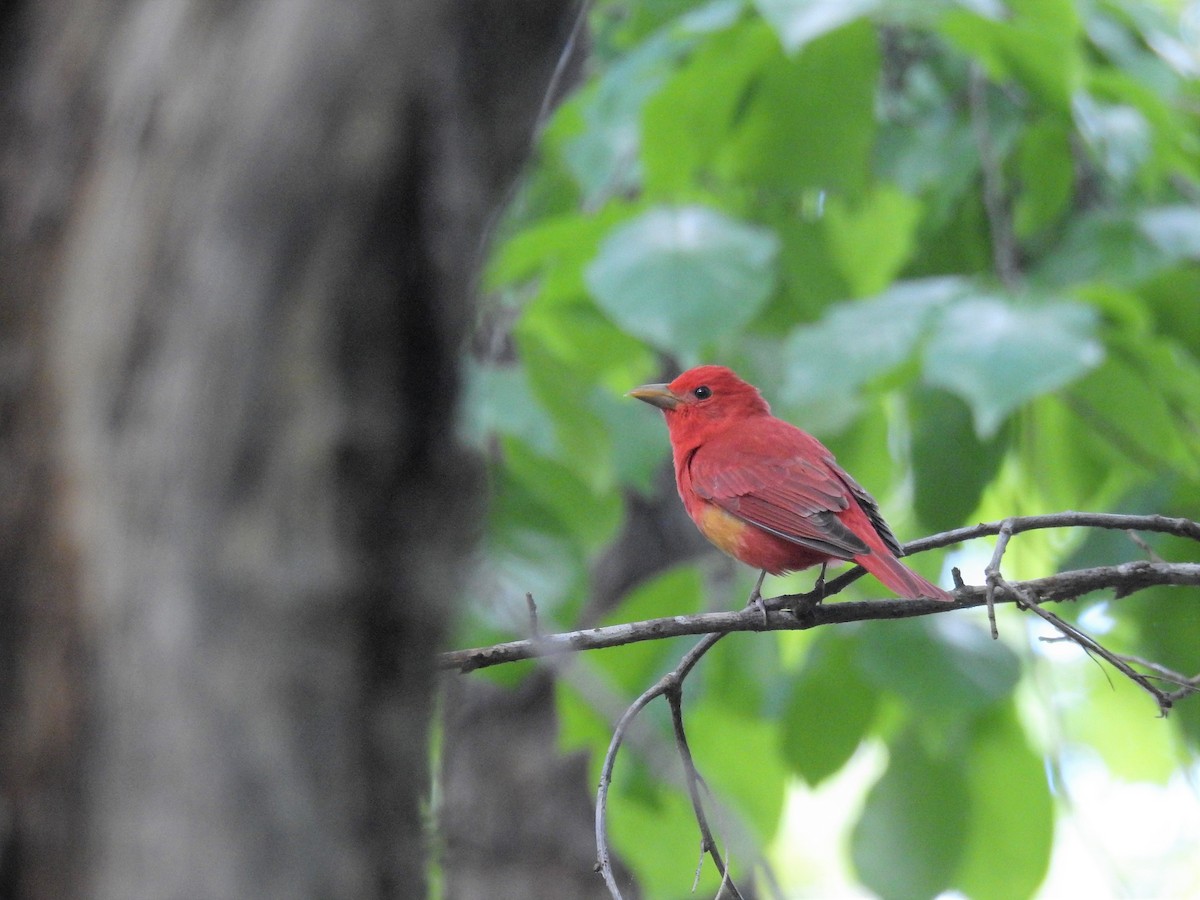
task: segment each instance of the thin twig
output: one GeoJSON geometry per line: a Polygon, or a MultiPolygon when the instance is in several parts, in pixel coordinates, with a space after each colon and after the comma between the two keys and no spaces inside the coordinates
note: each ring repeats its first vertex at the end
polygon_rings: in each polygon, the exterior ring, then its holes
{"type": "Polygon", "coordinates": [[[530,634],[531,638],[535,640],[540,639],[541,635],[538,617],[538,610],[533,596],[531,592],[526,592],[525,596],[529,618],[530,634]]]}
{"type": "MultiPolygon", "coordinates": [[[[682,678],[671,683],[665,694],[671,710],[673,726],[678,752],[683,763],[687,787],[701,836],[701,866],[703,861],[703,855],[707,853],[722,874],[722,882],[728,882],[735,898],[742,898],[740,892],[729,876],[727,865],[723,860],[709,826],[700,794],[700,779],[687,740],[682,714],[682,678]]],[[[699,867],[697,873],[697,882],[699,874],[699,867]]]]}
{"type": "Polygon", "coordinates": [[[1001,524],[992,558],[985,569],[986,599],[990,631],[993,640],[998,639],[998,630],[995,617],[995,595],[998,582],[1001,577],[1000,564],[1013,533],[1011,519],[1006,519],[1001,524]]]}

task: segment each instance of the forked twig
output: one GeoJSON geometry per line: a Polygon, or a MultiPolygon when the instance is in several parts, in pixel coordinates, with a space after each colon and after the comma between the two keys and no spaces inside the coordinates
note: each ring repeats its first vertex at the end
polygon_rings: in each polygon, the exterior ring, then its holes
{"type": "Polygon", "coordinates": [[[688,787],[702,836],[702,851],[710,855],[722,875],[722,884],[728,886],[736,898],[742,897],[731,877],[709,828],[699,795],[699,777],[694,765],[683,729],[681,710],[682,683],[698,662],[726,633],[712,633],[707,635],[686,653],[676,668],[662,677],[633,702],[618,722],[603,762],[597,794],[595,824],[597,848],[597,867],[614,900],[619,900],[622,896],[612,871],[611,856],[607,841],[607,802],[616,756],[634,719],[656,697],[666,695],[671,706],[677,744],[684,764],[688,787]]]}

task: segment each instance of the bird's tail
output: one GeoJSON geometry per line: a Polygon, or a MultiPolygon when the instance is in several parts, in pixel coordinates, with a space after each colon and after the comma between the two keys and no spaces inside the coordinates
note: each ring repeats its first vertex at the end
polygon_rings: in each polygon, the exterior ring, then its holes
{"type": "Polygon", "coordinates": [[[864,568],[890,589],[902,597],[909,599],[929,598],[942,601],[953,602],[955,598],[949,593],[935,585],[906,566],[883,547],[875,547],[873,552],[854,557],[854,561],[864,568]]]}

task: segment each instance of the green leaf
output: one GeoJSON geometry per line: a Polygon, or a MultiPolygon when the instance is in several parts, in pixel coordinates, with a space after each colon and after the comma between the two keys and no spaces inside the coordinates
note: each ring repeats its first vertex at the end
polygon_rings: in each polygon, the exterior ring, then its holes
{"type": "Polygon", "coordinates": [[[787,773],[778,752],[779,742],[777,723],[771,719],[743,714],[722,704],[703,702],[688,704],[685,693],[684,718],[689,743],[696,766],[715,796],[737,808],[754,830],[759,841],[766,841],[776,832],[782,812],[787,773]]]}
{"type": "Polygon", "coordinates": [[[577,378],[590,382],[603,382],[616,391],[624,388],[642,373],[654,367],[654,355],[643,344],[618,328],[585,297],[567,298],[542,295],[529,304],[514,331],[524,343],[535,339],[539,346],[567,367],[577,378]]]}
{"type": "Polygon", "coordinates": [[[573,111],[579,120],[579,131],[564,144],[563,155],[584,194],[585,207],[596,209],[612,197],[633,191],[639,185],[641,175],[638,157],[640,145],[640,121],[644,104],[663,84],[680,54],[685,51],[693,39],[669,28],[641,43],[605,70],[599,79],[566,104],[559,116],[573,111]]]}
{"type": "Polygon", "coordinates": [[[1172,467],[1193,478],[1200,474],[1195,446],[1188,446],[1180,427],[1182,416],[1170,405],[1167,384],[1172,380],[1171,369],[1156,371],[1156,360],[1140,358],[1139,345],[1148,341],[1144,339],[1127,348],[1117,348],[1103,364],[1071,387],[1069,394],[1071,407],[1098,439],[1108,441],[1130,463],[1142,466],[1149,474],[1172,467]]]}
{"type": "Polygon", "coordinates": [[[933,897],[949,887],[966,845],[966,828],[971,815],[968,783],[960,758],[939,759],[929,756],[911,733],[889,748],[889,765],[883,776],[869,791],[862,814],[851,836],[851,857],[863,884],[886,900],[913,900],[933,897]]]}
{"type": "Polygon", "coordinates": [[[922,204],[894,187],[883,185],[878,187],[852,208],[839,197],[831,197],[826,205],[825,232],[831,256],[836,260],[843,276],[856,295],[861,296],[876,293],[886,288],[913,252],[915,231],[923,210],[922,204]]]}
{"type": "Polygon", "coordinates": [[[857,661],[865,678],[878,689],[888,691],[903,698],[911,708],[946,717],[982,710],[1009,697],[1015,688],[1020,672],[1019,660],[1007,646],[993,640],[976,621],[944,615],[934,619],[902,620],[864,624],[857,645],[857,661]]]}
{"type": "Polygon", "coordinates": [[[609,491],[594,492],[568,468],[556,461],[537,455],[519,440],[505,439],[502,443],[506,471],[521,483],[527,492],[540,503],[556,524],[560,526],[586,549],[595,550],[613,535],[620,521],[621,507],[620,497],[609,491]]]}
{"type": "Polygon", "coordinates": [[[1070,143],[1070,131],[1058,117],[1046,117],[1027,129],[1020,142],[1017,155],[1019,189],[1013,211],[1013,226],[1018,237],[1027,238],[1052,225],[1066,210],[1072,194],[1075,175],[1075,162],[1070,143]]]}
{"type": "Polygon", "coordinates": [[[782,721],[782,748],[784,759],[809,785],[815,785],[841,769],[857,749],[875,718],[879,703],[877,691],[864,680],[855,661],[855,642],[840,633],[825,631],[810,648],[803,667],[792,682],[782,721]]]}
{"type": "Polygon", "coordinates": [[[967,291],[967,282],[946,277],[902,283],[873,298],[835,304],[820,322],[793,330],[783,349],[785,379],[781,393],[783,402],[805,423],[805,428],[814,431],[835,431],[845,427],[856,412],[856,394],[864,384],[904,363],[914,352],[920,339],[933,324],[936,311],[967,291]]]}
{"type": "Polygon", "coordinates": [[[1142,232],[1171,260],[1187,259],[1200,262],[1200,206],[1176,206],[1150,208],[1144,211],[1137,217],[1137,223],[1142,232]]]}
{"type": "Polygon", "coordinates": [[[1166,256],[1135,222],[1119,214],[1104,213],[1074,217],[1068,226],[1065,234],[1039,263],[1031,280],[1048,289],[1059,289],[1090,281],[1106,281],[1116,287],[1135,286],[1158,273],[1169,264],[1166,256]]]}
{"type": "Polygon", "coordinates": [[[749,20],[704,42],[687,62],[646,105],[643,117],[642,157],[647,191],[668,194],[692,189],[728,137],[750,82],[769,59],[779,53],[773,34],[761,21],[749,20]]]}
{"type": "Polygon", "coordinates": [[[520,366],[486,366],[468,362],[465,367],[464,394],[460,424],[462,431],[475,446],[482,447],[490,435],[501,434],[520,438],[534,451],[544,456],[554,456],[557,449],[552,423],[544,410],[534,402],[525,372],[520,366]]]}
{"type": "Polygon", "coordinates": [[[961,526],[978,505],[984,489],[995,477],[1008,445],[1001,433],[988,441],[980,441],[974,432],[970,410],[958,397],[942,390],[918,387],[913,391],[910,409],[913,421],[912,457],[914,484],[914,507],[919,518],[929,531],[938,532],[961,526]]]}
{"type": "Polygon", "coordinates": [[[867,22],[855,22],[809,43],[791,60],[781,55],[770,61],[749,93],[744,112],[718,160],[718,169],[731,183],[790,189],[817,188],[856,194],[867,183],[875,124],[874,108],[876,83],[879,76],[879,53],[874,29],[867,22]]]}
{"type": "MultiPolygon", "coordinates": [[[[685,565],[671,569],[635,587],[603,621],[605,625],[626,623],[669,616],[695,614],[703,604],[703,582],[695,565],[685,565]]],[[[635,695],[646,689],[662,673],[666,659],[676,659],[680,651],[674,641],[655,640],[638,642],[600,651],[593,656],[595,664],[607,672],[612,683],[625,695],[635,695]]]]}
{"type": "Polygon", "coordinates": [[[1073,108],[1077,130],[1093,159],[1106,175],[1120,188],[1132,182],[1152,155],[1152,133],[1144,116],[1134,105],[1101,102],[1083,91],[1074,98],[1073,108]]]}
{"type": "MultiPolygon", "coordinates": [[[[624,791],[610,792],[608,803],[611,845],[617,856],[637,874],[636,886],[645,896],[663,898],[688,896],[693,884],[700,837],[692,807],[687,796],[681,790],[659,788],[651,802],[624,791]]],[[[701,878],[696,890],[699,896],[715,896],[720,879],[711,862],[706,857],[701,868],[701,878]]],[[[734,860],[734,878],[745,878],[741,865],[734,860]]],[[[617,769],[629,764],[627,760],[619,759],[617,769]]],[[[633,884],[623,885],[627,893],[635,888],[633,884]]],[[[739,854],[737,859],[746,860],[747,856],[739,854]]]]}
{"type": "Polygon", "coordinates": [[[1089,307],[1076,303],[1048,302],[1037,305],[1018,305],[996,297],[980,297],[957,302],[945,312],[924,350],[924,376],[927,383],[944,388],[962,397],[972,407],[978,436],[984,440],[994,436],[1007,415],[1036,396],[1060,388],[1099,364],[1104,358],[1103,345],[1095,338],[1096,316],[1089,307]]]}
{"type": "Polygon", "coordinates": [[[522,283],[551,268],[560,266],[580,271],[592,256],[601,239],[618,221],[629,216],[629,206],[613,202],[594,215],[571,214],[550,217],[516,233],[491,254],[484,278],[484,286],[490,290],[522,283]]]}
{"type": "Polygon", "coordinates": [[[1054,832],[1054,809],[1042,758],[1031,749],[1010,705],[989,712],[974,724],[967,756],[971,762],[968,773],[970,819],[966,851],[953,885],[973,900],[1015,900],[1032,897],[1048,871],[1054,832]]]}
{"type": "Polygon", "coordinates": [[[601,245],[598,255],[586,272],[586,281],[597,302],[618,326],[666,351],[698,350],[743,327],[759,311],[774,285],[778,240],[772,232],[736,221],[714,210],[698,206],[656,207],[614,231],[601,245]]]}
{"type": "Polygon", "coordinates": [[[884,0],[754,0],[754,4],[777,33],[780,41],[789,53],[795,53],[810,42],[859,18],[875,12],[884,4],[884,0]]]}
{"type": "Polygon", "coordinates": [[[994,81],[1016,79],[1043,102],[1064,111],[1069,109],[1072,98],[1082,84],[1085,68],[1081,45],[1078,12],[1073,0],[1010,0],[1009,5],[1013,14],[1009,19],[994,19],[962,11],[951,12],[942,19],[940,30],[952,43],[980,61],[994,81]]]}

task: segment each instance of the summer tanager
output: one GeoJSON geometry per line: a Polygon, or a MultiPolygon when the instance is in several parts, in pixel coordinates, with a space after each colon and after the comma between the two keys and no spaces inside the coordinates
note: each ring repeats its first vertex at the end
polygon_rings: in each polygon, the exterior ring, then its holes
{"type": "Polygon", "coordinates": [[[678,490],[690,517],[709,541],[741,562],[762,570],[750,601],[762,606],[759,592],[765,573],[777,575],[822,564],[822,579],[827,562],[853,560],[902,597],[953,601],[953,597],[897,560],[902,550],[870,494],[838,466],[831,452],[812,436],[773,415],[757,389],[723,366],[705,365],[686,371],[669,384],[647,384],[628,394],[662,409],[668,427],[678,490]]]}

